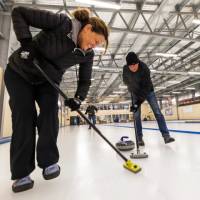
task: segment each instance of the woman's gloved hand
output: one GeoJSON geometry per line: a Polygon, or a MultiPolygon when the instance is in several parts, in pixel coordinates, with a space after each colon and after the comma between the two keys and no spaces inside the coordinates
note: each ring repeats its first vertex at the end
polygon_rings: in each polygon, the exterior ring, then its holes
{"type": "Polygon", "coordinates": [[[79,109],[81,105],[81,100],[77,98],[69,98],[69,99],[64,101],[66,107],[67,105],[70,109],[71,107],[71,111],[75,111],[79,109]]]}
{"type": "Polygon", "coordinates": [[[36,56],[36,54],[35,49],[33,44],[32,39],[24,39],[20,41],[21,47],[20,58],[27,62],[31,62],[31,64],[36,56]]]}

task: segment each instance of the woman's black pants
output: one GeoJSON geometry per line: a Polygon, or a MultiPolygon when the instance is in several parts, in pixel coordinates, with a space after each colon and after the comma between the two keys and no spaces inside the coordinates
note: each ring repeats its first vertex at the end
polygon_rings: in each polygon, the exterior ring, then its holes
{"type": "Polygon", "coordinates": [[[12,115],[12,137],[10,151],[10,157],[11,179],[14,180],[25,177],[31,173],[35,168],[35,154],[37,161],[39,168],[44,168],[52,164],[57,163],[59,158],[59,154],[57,146],[58,126],[58,92],[47,82],[37,85],[33,85],[28,82],[24,79],[17,73],[8,66],[5,71],[4,79],[10,97],[9,104],[11,109],[12,115]],[[39,113],[37,116],[36,105],[36,101],[39,108],[39,113]],[[36,127],[38,131],[38,139],[36,144],[36,127]]]}

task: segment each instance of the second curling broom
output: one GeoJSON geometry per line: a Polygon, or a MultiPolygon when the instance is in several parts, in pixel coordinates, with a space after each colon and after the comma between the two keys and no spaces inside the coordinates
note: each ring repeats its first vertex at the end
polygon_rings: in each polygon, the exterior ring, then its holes
{"type": "MultiPolygon", "coordinates": [[[[134,129],[135,134],[136,146],[136,152],[131,153],[130,158],[137,159],[148,158],[148,154],[144,152],[142,153],[141,153],[138,142],[137,127],[135,116],[135,113],[133,112],[134,129]]],[[[131,99],[132,105],[134,108],[133,96],[132,92],[131,94],[131,99]]]]}

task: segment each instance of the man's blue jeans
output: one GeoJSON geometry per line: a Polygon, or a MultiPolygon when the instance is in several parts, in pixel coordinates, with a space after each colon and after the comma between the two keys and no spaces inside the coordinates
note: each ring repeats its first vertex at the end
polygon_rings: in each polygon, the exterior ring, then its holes
{"type": "MultiPolygon", "coordinates": [[[[160,109],[154,92],[153,91],[148,94],[146,99],[150,106],[153,112],[158,124],[160,132],[161,132],[163,137],[169,136],[169,132],[167,127],[166,124],[163,114],[162,114],[160,109]]],[[[134,114],[136,122],[137,130],[137,134],[138,138],[141,138],[143,135],[142,130],[141,113],[141,106],[135,114],[134,114]]],[[[135,101],[133,98],[133,102],[135,101]]]]}
{"type": "MultiPolygon", "coordinates": [[[[89,120],[95,125],[96,123],[96,116],[94,115],[88,115],[89,120]]],[[[91,126],[88,127],[91,128],[91,126]]]]}

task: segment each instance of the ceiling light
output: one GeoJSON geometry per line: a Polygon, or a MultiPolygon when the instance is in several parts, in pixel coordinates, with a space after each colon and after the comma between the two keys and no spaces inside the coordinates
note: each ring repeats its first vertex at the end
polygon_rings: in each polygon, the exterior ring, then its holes
{"type": "Polygon", "coordinates": [[[128,87],[124,85],[119,85],[119,88],[122,89],[126,89],[128,87]]]}
{"type": "Polygon", "coordinates": [[[171,93],[175,94],[180,94],[182,92],[175,91],[171,93]]]}
{"type": "Polygon", "coordinates": [[[193,87],[188,87],[184,89],[188,90],[195,90],[195,88],[193,87]]]}
{"type": "Polygon", "coordinates": [[[175,81],[168,81],[168,83],[175,84],[180,83],[182,81],[177,81],[173,80],[175,81]]]}
{"type": "Polygon", "coordinates": [[[200,72],[188,72],[188,74],[193,75],[200,75],[200,72]]]}
{"type": "Polygon", "coordinates": [[[164,97],[170,97],[172,95],[161,95],[164,97]]]}
{"type": "Polygon", "coordinates": [[[194,24],[200,25],[200,19],[196,18],[195,17],[192,21],[193,25],[194,24]]]}
{"type": "Polygon", "coordinates": [[[86,4],[87,4],[103,8],[108,8],[117,9],[117,10],[121,8],[121,5],[119,4],[113,3],[109,3],[100,1],[92,0],[75,0],[75,2],[86,4]]]}
{"type": "Polygon", "coordinates": [[[167,87],[163,86],[157,86],[154,88],[161,89],[165,89],[167,87]]]}
{"type": "Polygon", "coordinates": [[[94,66],[91,68],[95,69],[99,69],[99,66],[94,66]]]}
{"type": "Polygon", "coordinates": [[[112,93],[117,94],[124,94],[126,92],[124,91],[115,91],[112,93]]]}
{"type": "Polygon", "coordinates": [[[111,95],[113,94],[107,96],[110,97],[118,97],[118,95],[116,94],[111,95]]]}
{"type": "Polygon", "coordinates": [[[156,56],[167,57],[178,57],[178,55],[177,54],[167,53],[155,53],[156,56]]]}
{"type": "Polygon", "coordinates": [[[106,49],[103,47],[95,47],[93,50],[96,52],[105,52],[106,49]]]}

